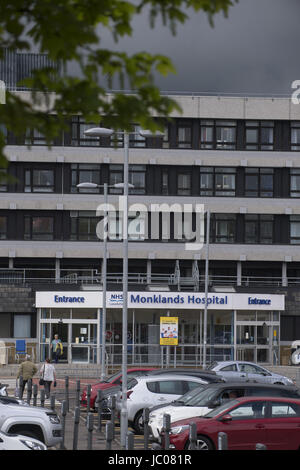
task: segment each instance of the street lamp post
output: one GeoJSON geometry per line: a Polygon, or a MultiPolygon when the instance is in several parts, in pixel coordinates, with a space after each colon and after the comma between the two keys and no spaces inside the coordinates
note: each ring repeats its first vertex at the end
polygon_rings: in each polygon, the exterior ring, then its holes
{"type": "MultiPolygon", "coordinates": [[[[129,132],[125,131],[121,133],[124,135],[124,170],[123,183],[124,187],[123,196],[124,194],[123,203],[123,297],[122,320],[122,397],[120,421],[120,430],[121,446],[125,448],[126,442],[126,438],[128,427],[127,393],[127,345],[128,323],[128,194],[129,158],[129,132]]],[[[108,137],[112,135],[114,131],[110,129],[95,127],[97,128],[91,128],[85,131],[85,135],[90,136],[108,137]]],[[[147,130],[142,130],[138,133],[132,132],[131,134],[138,134],[145,138],[154,137],[162,137],[163,134],[159,132],[153,133],[147,130]]]]}
{"type": "MultiPolygon", "coordinates": [[[[103,237],[104,235],[103,244],[103,256],[102,273],[101,274],[102,280],[103,304],[102,309],[102,317],[101,352],[101,380],[104,381],[106,374],[105,360],[106,348],[106,302],[107,280],[107,234],[104,229],[103,237]]],[[[108,191],[108,187],[107,183],[103,183],[104,193],[104,198],[105,212],[104,216],[107,224],[107,213],[108,191]]],[[[78,188],[98,188],[103,186],[93,183],[88,182],[84,182],[77,185],[78,188]]]]}
{"type": "Polygon", "coordinates": [[[209,264],[209,255],[210,221],[210,212],[211,211],[207,210],[207,214],[206,237],[206,248],[205,271],[205,304],[204,309],[203,342],[203,368],[206,368],[206,363],[207,343],[207,321],[208,299],[208,286],[209,264]]]}

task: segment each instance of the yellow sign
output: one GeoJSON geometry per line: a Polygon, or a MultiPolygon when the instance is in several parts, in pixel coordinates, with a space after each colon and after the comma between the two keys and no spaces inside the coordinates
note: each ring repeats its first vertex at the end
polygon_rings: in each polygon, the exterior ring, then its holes
{"type": "Polygon", "coordinates": [[[178,344],[178,317],[160,317],[160,345],[168,345],[177,346],[178,344]]]}

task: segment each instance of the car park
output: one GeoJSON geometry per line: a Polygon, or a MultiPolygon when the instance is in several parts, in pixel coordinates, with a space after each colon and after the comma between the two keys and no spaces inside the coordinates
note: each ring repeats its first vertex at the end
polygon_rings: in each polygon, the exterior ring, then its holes
{"type": "Polygon", "coordinates": [[[181,375],[171,375],[157,376],[148,376],[135,378],[130,382],[127,393],[127,399],[128,421],[136,433],[143,433],[143,412],[144,408],[149,408],[156,405],[164,403],[167,404],[183,395],[184,393],[197,387],[206,385],[208,383],[203,379],[196,377],[181,375]]]}
{"type": "MultiPolygon", "coordinates": [[[[114,374],[103,381],[93,384],[91,388],[90,403],[90,408],[95,410],[95,405],[97,394],[98,389],[109,393],[109,389],[117,387],[121,388],[122,378],[122,373],[123,372],[119,371],[114,374]]],[[[132,368],[128,369],[127,373],[128,379],[142,375],[146,374],[154,368],[141,367],[139,368],[132,368]]],[[[80,401],[80,405],[83,407],[87,407],[87,399],[88,401],[87,392],[87,388],[84,388],[81,394],[80,401]]]]}
{"type": "Polygon", "coordinates": [[[220,362],[215,362],[209,366],[207,370],[214,371],[226,381],[242,381],[251,380],[259,382],[272,383],[282,385],[289,385],[294,384],[293,380],[289,378],[272,372],[257,364],[245,361],[224,361],[220,362]]]}
{"type": "Polygon", "coordinates": [[[160,436],[163,426],[163,418],[164,414],[169,414],[171,419],[171,423],[186,418],[192,418],[196,416],[203,416],[230,399],[231,396],[241,397],[248,396],[267,396],[286,397],[300,399],[300,390],[295,386],[286,386],[248,382],[229,382],[227,383],[213,383],[201,388],[190,391],[169,405],[150,410],[149,420],[149,424],[152,440],[156,441],[160,441],[160,436]]]}
{"type": "Polygon", "coordinates": [[[16,434],[9,434],[0,432],[0,450],[6,450],[10,451],[15,450],[47,450],[46,445],[42,442],[38,440],[31,438],[27,436],[16,434]]]}
{"type": "MultiPolygon", "coordinates": [[[[196,442],[196,450],[214,450],[218,448],[218,436],[220,432],[226,433],[229,450],[256,450],[256,444],[264,444],[268,450],[300,450],[300,403],[299,399],[271,397],[244,397],[232,400],[216,408],[205,416],[186,419],[174,422],[171,427],[170,440],[170,448],[178,450],[190,449],[189,431],[191,422],[195,422],[197,435],[196,442]]],[[[164,435],[161,446],[164,447],[164,435]]]]}
{"type": "Polygon", "coordinates": [[[0,404],[0,431],[9,434],[20,434],[42,442],[48,447],[54,447],[62,441],[62,427],[59,416],[52,410],[42,407],[37,407],[28,405],[21,402],[9,397],[1,397],[0,404]]]}

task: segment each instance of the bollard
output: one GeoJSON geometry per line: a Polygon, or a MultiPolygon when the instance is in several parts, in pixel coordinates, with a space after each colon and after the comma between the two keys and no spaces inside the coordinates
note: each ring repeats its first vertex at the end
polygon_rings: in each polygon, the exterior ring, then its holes
{"type": "Polygon", "coordinates": [[[62,427],[62,440],[60,444],[60,450],[65,449],[64,440],[65,442],[65,426],[66,422],[67,406],[66,401],[63,401],[61,405],[61,413],[62,417],[61,421],[62,427]]]}
{"type": "Polygon", "coordinates": [[[126,439],[125,448],[127,450],[133,450],[134,448],[134,436],[133,432],[129,431],[126,435],[126,439]]]}
{"type": "Polygon", "coordinates": [[[74,424],[73,443],[73,450],[77,450],[78,442],[78,436],[80,417],[80,408],[78,407],[76,407],[74,413],[74,424]]]}
{"type": "Polygon", "coordinates": [[[145,408],[143,411],[143,418],[144,436],[144,449],[147,450],[148,450],[149,442],[149,424],[148,426],[149,420],[149,408],[145,408]]]}
{"type": "Polygon", "coordinates": [[[53,412],[54,410],[55,412],[55,405],[56,395],[54,394],[52,395],[50,395],[50,406],[53,412]]]}
{"type": "Polygon", "coordinates": [[[228,443],[227,434],[223,432],[219,432],[218,435],[218,450],[228,450],[228,443]]]}
{"type": "Polygon", "coordinates": [[[75,407],[80,407],[80,380],[77,380],[76,383],[76,394],[75,403],[75,407]]]}
{"type": "Polygon", "coordinates": [[[87,386],[87,413],[91,412],[90,411],[90,407],[91,393],[91,386],[89,383],[87,386]]]}
{"type": "Polygon", "coordinates": [[[170,445],[170,434],[171,424],[170,415],[168,414],[164,414],[163,417],[163,427],[165,438],[165,450],[168,450],[170,445]]]}
{"type": "Polygon", "coordinates": [[[111,450],[113,437],[113,426],[111,422],[110,421],[106,423],[106,450],[111,450]]]}
{"type": "Polygon", "coordinates": [[[67,375],[65,378],[65,393],[66,409],[68,413],[69,410],[69,378],[67,375]]]}
{"type": "Polygon", "coordinates": [[[192,450],[196,450],[197,434],[197,430],[196,423],[192,422],[189,426],[189,438],[190,444],[189,449],[192,450]]]}
{"type": "Polygon", "coordinates": [[[37,400],[38,392],[38,388],[37,384],[34,384],[33,387],[33,406],[37,406],[37,400]]]}
{"type": "Polygon", "coordinates": [[[28,379],[27,384],[27,404],[31,405],[30,404],[32,395],[32,379],[28,379]]]}
{"type": "Polygon", "coordinates": [[[102,428],[102,419],[103,401],[104,400],[103,391],[99,389],[98,388],[97,393],[96,405],[98,409],[98,420],[97,431],[100,432],[101,432],[102,428]]]}
{"type": "Polygon", "coordinates": [[[256,449],[254,450],[267,450],[267,449],[266,445],[259,443],[256,444],[256,449]]]}
{"type": "Polygon", "coordinates": [[[88,443],[87,450],[92,450],[92,439],[94,423],[94,418],[92,413],[88,413],[87,420],[88,439],[88,443]]]}
{"type": "Polygon", "coordinates": [[[41,390],[40,391],[40,395],[41,407],[44,407],[45,399],[45,390],[43,389],[41,390]]]}
{"type": "Polygon", "coordinates": [[[113,440],[115,437],[115,424],[116,406],[116,398],[115,396],[111,396],[110,398],[111,406],[111,420],[112,424],[113,440]]]}

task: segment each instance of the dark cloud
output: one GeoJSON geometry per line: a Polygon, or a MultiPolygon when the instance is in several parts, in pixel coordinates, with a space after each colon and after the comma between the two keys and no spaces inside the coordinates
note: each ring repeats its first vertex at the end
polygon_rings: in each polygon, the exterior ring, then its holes
{"type": "Polygon", "coordinates": [[[170,56],[177,70],[177,74],[163,78],[157,75],[156,82],[162,90],[170,91],[234,93],[290,94],[291,82],[300,78],[300,59],[299,55],[300,33],[299,25],[300,11],[300,0],[242,0],[230,9],[228,19],[221,15],[215,16],[215,26],[211,29],[205,14],[190,12],[190,18],[183,26],[179,26],[175,38],[168,28],[162,26],[161,21],[157,21],[155,29],[150,28],[147,14],[135,20],[133,37],[124,39],[116,45],[107,33],[102,37],[102,46],[133,52],[145,50],[170,56]]]}

